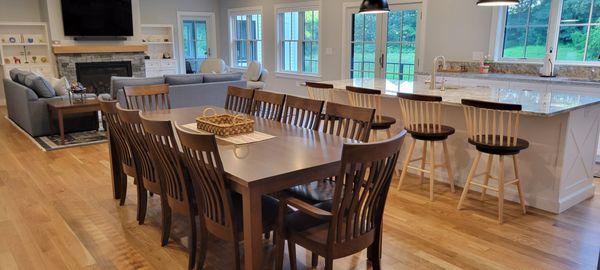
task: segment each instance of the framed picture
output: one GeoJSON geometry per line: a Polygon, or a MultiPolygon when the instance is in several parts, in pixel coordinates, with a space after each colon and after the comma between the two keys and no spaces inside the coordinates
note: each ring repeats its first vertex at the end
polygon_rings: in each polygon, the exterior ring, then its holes
{"type": "Polygon", "coordinates": [[[21,35],[17,34],[6,34],[0,36],[0,42],[3,43],[20,43],[22,42],[22,38],[21,35]]]}

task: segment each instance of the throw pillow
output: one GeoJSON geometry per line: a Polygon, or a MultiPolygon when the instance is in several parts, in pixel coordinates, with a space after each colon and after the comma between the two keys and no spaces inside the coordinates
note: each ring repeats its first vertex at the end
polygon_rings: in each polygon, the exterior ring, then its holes
{"type": "Polygon", "coordinates": [[[32,74],[31,72],[18,69],[14,68],[16,69],[12,69],[9,73],[10,78],[15,82],[24,85],[25,83],[25,77],[32,74]]]}
{"type": "Polygon", "coordinates": [[[188,74],[184,75],[165,75],[165,82],[170,85],[184,85],[195,84],[199,84],[204,82],[204,75],[200,74],[188,74]]]}
{"type": "Polygon", "coordinates": [[[48,80],[52,86],[53,90],[54,89],[57,96],[63,96],[68,94],[68,89],[70,88],[68,79],[65,77],[63,77],[59,79],[57,78],[48,78],[48,80]]]}
{"type": "Polygon", "coordinates": [[[261,76],[262,69],[262,65],[258,62],[252,62],[248,68],[247,73],[247,79],[250,81],[259,81],[259,80],[261,76]]]}
{"type": "Polygon", "coordinates": [[[231,73],[227,74],[204,74],[204,83],[222,82],[233,81],[238,81],[242,79],[242,73],[231,73]]]}
{"type": "Polygon", "coordinates": [[[46,80],[42,77],[34,74],[30,74],[25,77],[24,84],[27,87],[33,90],[38,96],[39,97],[46,98],[50,98],[55,96],[56,94],[55,90],[53,89],[51,84],[46,80]]]}

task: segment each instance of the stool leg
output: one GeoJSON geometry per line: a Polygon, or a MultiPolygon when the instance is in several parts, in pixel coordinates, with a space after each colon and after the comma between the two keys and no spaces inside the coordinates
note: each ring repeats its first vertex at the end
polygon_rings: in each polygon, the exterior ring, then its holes
{"type": "Polygon", "coordinates": [[[418,140],[414,139],[413,140],[411,144],[407,155],[405,160],[403,164],[402,171],[401,176],[400,174],[399,184],[397,189],[399,190],[401,187],[403,183],[405,176],[406,176],[408,167],[417,141],[418,140]]]}
{"type": "Polygon", "coordinates": [[[377,142],[378,141],[378,137],[377,135],[378,131],[376,130],[372,130],[372,137],[374,142],[377,142]]]}
{"type": "Polygon", "coordinates": [[[392,138],[391,128],[389,128],[386,130],[387,138],[388,139],[392,138]]]}
{"type": "Polygon", "coordinates": [[[422,157],[420,167],[421,170],[420,175],[420,182],[423,183],[424,174],[423,170],[425,169],[425,165],[427,160],[427,141],[423,141],[422,157]]]}
{"type": "Polygon", "coordinates": [[[498,221],[501,225],[503,222],[503,218],[504,196],[504,184],[505,180],[504,165],[504,156],[500,156],[499,159],[499,174],[498,201],[498,221]]]}
{"type": "MultiPolygon", "coordinates": [[[[486,165],[486,169],[485,171],[486,175],[485,176],[483,185],[486,186],[488,185],[491,171],[493,160],[493,156],[492,154],[488,154],[488,161],[486,165]]],[[[480,200],[484,200],[484,198],[486,194],[487,188],[485,187],[483,187],[481,195],[480,200]]]]}
{"type": "Polygon", "coordinates": [[[518,164],[517,159],[517,155],[513,155],[513,163],[515,175],[515,178],[519,180],[516,183],[519,196],[520,202],[522,209],[523,214],[526,214],[526,208],[524,196],[522,189],[521,182],[519,174],[518,164]]]}
{"type": "Polygon", "coordinates": [[[434,201],[434,195],[435,175],[435,142],[431,140],[430,158],[430,162],[431,166],[430,171],[430,185],[429,189],[430,201],[434,201]]]}
{"type": "Polygon", "coordinates": [[[462,205],[466,197],[470,187],[472,179],[478,166],[479,162],[481,158],[481,152],[478,152],[476,157],[471,168],[466,182],[457,207],[458,210],[461,210],[462,205]]]}
{"type": "Polygon", "coordinates": [[[451,167],[450,162],[448,151],[447,142],[445,139],[442,143],[443,147],[445,163],[446,171],[447,169],[448,178],[449,184],[450,182],[451,192],[454,193],[455,191],[454,180],[453,176],[453,172],[451,167]]]}

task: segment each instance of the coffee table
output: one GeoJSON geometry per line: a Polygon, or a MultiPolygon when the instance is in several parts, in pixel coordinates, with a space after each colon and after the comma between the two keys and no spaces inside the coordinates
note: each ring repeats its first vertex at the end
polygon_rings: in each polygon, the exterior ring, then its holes
{"type": "Polygon", "coordinates": [[[61,144],[65,144],[64,120],[64,116],[67,115],[79,113],[94,112],[100,111],[100,102],[96,99],[90,99],[83,102],[71,102],[68,100],[58,100],[48,101],[48,108],[50,112],[50,123],[53,127],[53,121],[54,115],[58,120],[58,126],[61,138],[61,144]]]}

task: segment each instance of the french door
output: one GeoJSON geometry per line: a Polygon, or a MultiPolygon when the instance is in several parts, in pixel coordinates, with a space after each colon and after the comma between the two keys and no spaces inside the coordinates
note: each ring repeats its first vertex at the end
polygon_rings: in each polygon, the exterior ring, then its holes
{"type": "Polygon", "coordinates": [[[179,20],[180,38],[181,42],[180,47],[180,54],[183,61],[183,70],[187,73],[194,73],[198,72],[199,68],[203,61],[216,55],[216,44],[214,34],[214,15],[210,13],[204,14],[205,13],[183,12],[178,14],[179,20]]]}
{"type": "Polygon", "coordinates": [[[350,19],[351,25],[349,51],[349,65],[347,69],[350,78],[380,78],[413,81],[416,63],[418,65],[417,54],[417,37],[421,17],[420,4],[399,4],[390,6],[391,11],[386,14],[358,14],[358,10],[353,9],[349,10],[347,15],[350,19]]]}

